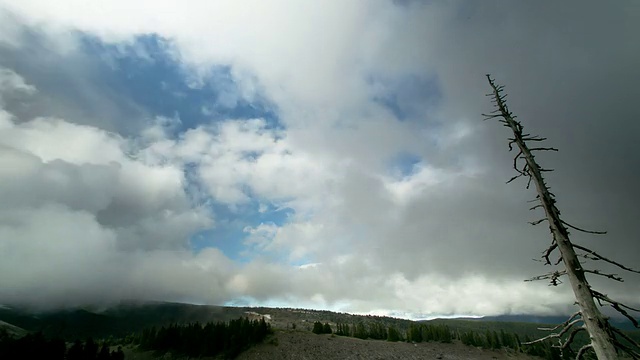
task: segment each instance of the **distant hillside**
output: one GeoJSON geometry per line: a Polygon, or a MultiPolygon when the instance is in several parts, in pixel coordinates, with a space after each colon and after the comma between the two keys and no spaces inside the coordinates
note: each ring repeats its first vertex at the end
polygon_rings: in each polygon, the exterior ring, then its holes
{"type": "Polygon", "coordinates": [[[121,337],[134,332],[140,331],[147,327],[165,325],[171,323],[206,322],[211,321],[226,321],[240,317],[244,309],[214,306],[201,306],[185,304],[165,303],[147,303],[145,304],[124,304],[102,311],[96,312],[83,309],[75,309],[40,312],[34,312],[27,309],[13,308],[0,308],[0,320],[29,331],[42,331],[45,335],[62,337],[69,340],[91,336],[95,338],[121,337]]]}
{"type": "MultiPolygon", "coordinates": [[[[409,320],[378,316],[365,316],[307,309],[248,307],[235,307],[205,306],[175,303],[151,302],[153,303],[127,303],[101,310],[89,309],[75,309],[41,312],[35,312],[25,309],[0,307],[0,320],[12,329],[23,331],[41,331],[48,336],[59,336],[68,340],[83,339],[90,336],[94,338],[120,338],[153,326],[158,327],[172,323],[182,324],[196,322],[204,323],[208,322],[227,321],[244,316],[264,316],[274,329],[311,331],[315,321],[327,322],[335,329],[336,324],[378,323],[388,327],[393,327],[405,333],[414,322],[409,320]]],[[[549,333],[537,329],[543,324],[556,324],[565,320],[565,318],[518,315],[510,315],[475,319],[440,319],[420,322],[430,324],[442,324],[459,333],[470,331],[481,333],[488,331],[503,331],[524,337],[537,338],[549,333]]],[[[635,339],[640,340],[640,331],[628,332],[635,339]]]]}
{"type": "Polygon", "coordinates": [[[10,335],[13,336],[19,337],[27,334],[29,332],[28,331],[3,321],[0,321],[0,332],[5,332],[10,335]]]}
{"type": "MultiPolygon", "coordinates": [[[[489,321],[510,322],[530,323],[545,324],[560,324],[567,320],[570,315],[560,316],[548,316],[526,315],[502,315],[498,316],[486,316],[475,320],[489,321]]],[[[610,323],[620,329],[625,330],[636,330],[632,323],[626,319],[622,318],[611,318],[610,323]]]]}

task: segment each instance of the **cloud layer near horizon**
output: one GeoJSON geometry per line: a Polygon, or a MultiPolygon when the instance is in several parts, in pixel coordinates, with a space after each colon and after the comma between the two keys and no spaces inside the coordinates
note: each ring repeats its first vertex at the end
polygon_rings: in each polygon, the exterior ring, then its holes
{"type": "MultiPolygon", "coordinates": [[[[572,303],[569,291],[521,281],[548,269],[533,261],[549,242],[547,229],[526,224],[536,217],[525,202],[534,196],[522,183],[504,184],[511,176],[511,157],[506,148],[507,133],[497,125],[481,121],[480,113],[490,110],[484,73],[491,71],[510,93],[511,106],[531,132],[543,134],[562,151],[539,159],[558,171],[548,176],[567,221],[611,231],[605,239],[576,235],[576,240],[633,266],[640,248],[636,241],[640,174],[633,165],[640,160],[633,147],[640,129],[637,109],[640,51],[632,34],[639,32],[632,1],[613,5],[460,3],[366,1],[317,3],[296,1],[258,2],[184,2],[180,4],[114,1],[97,8],[78,2],[33,1],[1,4],[0,53],[0,163],[0,253],[7,255],[0,265],[0,301],[55,306],[114,301],[135,298],[223,304],[228,302],[309,307],[410,316],[461,314],[548,313],[563,311],[572,303]],[[268,104],[276,116],[227,117],[195,122],[179,114],[171,118],[120,93],[107,91],[109,81],[81,44],[86,35],[118,49],[101,57],[117,71],[117,60],[158,61],[139,40],[150,33],[159,38],[165,60],[176,64],[190,89],[218,88],[203,115],[246,104],[268,104]],[[233,221],[241,223],[242,237],[206,237],[233,221]],[[231,85],[222,86],[213,69],[227,67],[231,85]],[[262,220],[248,219],[248,212],[264,214],[262,220]],[[241,249],[237,255],[229,253],[230,242],[241,249]],[[203,237],[207,246],[195,247],[194,241],[203,237]],[[58,69],[67,76],[51,76],[58,69]],[[285,210],[284,220],[274,217],[285,210]]],[[[639,278],[629,275],[624,286],[604,284],[611,295],[638,302],[639,278]]]]}

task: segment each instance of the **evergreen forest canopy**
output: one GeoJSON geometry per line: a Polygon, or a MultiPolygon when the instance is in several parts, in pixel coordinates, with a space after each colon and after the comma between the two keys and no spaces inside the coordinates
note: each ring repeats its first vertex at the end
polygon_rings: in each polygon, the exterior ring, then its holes
{"type": "Polygon", "coordinates": [[[209,357],[220,356],[231,359],[250,347],[263,341],[267,335],[272,333],[271,327],[264,319],[251,321],[247,318],[241,318],[227,322],[207,323],[203,325],[196,323],[183,325],[173,324],[159,328],[153,327],[146,329],[139,333],[121,340],[96,342],[90,337],[83,342],[77,340],[68,348],[64,340],[57,338],[46,338],[41,331],[18,338],[9,335],[7,331],[0,331],[0,359],[22,359],[81,360],[124,360],[125,356],[120,345],[114,351],[109,342],[124,343],[131,343],[138,346],[142,350],[151,350],[160,355],[169,353],[191,357],[209,357]]]}

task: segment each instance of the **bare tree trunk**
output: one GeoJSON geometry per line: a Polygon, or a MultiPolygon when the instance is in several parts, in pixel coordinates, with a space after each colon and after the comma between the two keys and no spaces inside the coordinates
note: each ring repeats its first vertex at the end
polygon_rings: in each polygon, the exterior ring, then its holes
{"type": "MultiPolygon", "coordinates": [[[[513,131],[514,136],[509,145],[516,144],[519,150],[516,160],[520,158],[526,162],[522,170],[515,168],[520,174],[512,179],[522,176],[529,176],[529,181],[535,183],[541,207],[545,210],[546,218],[540,221],[548,221],[553,238],[553,242],[546,255],[548,263],[548,256],[556,247],[559,251],[576,300],[579,307],[582,320],[591,340],[591,346],[600,360],[612,360],[618,358],[615,343],[615,338],[607,320],[596,305],[591,288],[585,276],[585,272],[570,241],[567,228],[560,217],[560,213],[555,204],[555,200],[544,180],[541,172],[548,171],[540,167],[535,160],[532,151],[541,150],[556,150],[551,148],[529,148],[526,141],[538,141],[543,140],[523,133],[522,125],[516,121],[507,108],[501,93],[502,87],[496,85],[488,74],[488,79],[493,90],[493,97],[498,109],[489,118],[501,117],[503,123],[513,131]]],[[[579,357],[584,352],[585,348],[580,350],[579,357]]]]}

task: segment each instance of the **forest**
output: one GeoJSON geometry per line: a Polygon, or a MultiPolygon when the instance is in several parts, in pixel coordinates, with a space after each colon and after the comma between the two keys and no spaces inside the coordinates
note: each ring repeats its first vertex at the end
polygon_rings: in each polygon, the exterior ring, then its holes
{"type": "Polygon", "coordinates": [[[167,326],[151,327],[122,339],[104,339],[97,341],[90,337],[83,341],[78,339],[71,343],[67,343],[62,338],[44,336],[42,332],[30,333],[20,337],[11,336],[7,331],[0,331],[0,359],[22,359],[81,360],[124,360],[125,356],[120,344],[128,344],[138,345],[139,349],[143,351],[150,350],[160,356],[167,353],[191,357],[218,356],[225,358],[234,358],[243,351],[255,344],[262,342],[272,331],[271,326],[262,319],[252,321],[247,318],[240,318],[226,322],[209,322],[203,325],[199,323],[181,324],[171,324],[167,326]]]}
{"type": "Polygon", "coordinates": [[[11,336],[5,331],[0,330],[0,359],[37,359],[60,360],[124,360],[125,356],[120,345],[114,350],[105,342],[98,344],[92,338],[88,338],[83,342],[77,339],[69,348],[63,339],[45,337],[42,332],[32,333],[19,338],[15,338],[11,336]]]}
{"type": "Polygon", "coordinates": [[[154,327],[143,330],[139,335],[134,337],[133,343],[138,345],[143,350],[151,350],[161,353],[170,353],[192,357],[217,356],[221,355],[225,358],[233,358],[251,346],[261,342],[272,332],[271,326],[264,319],[258,320],[250,320],[245,317],[227,322],[209,322],[203,325],[198,322],[185,325],[172,324],[167,327],[163,326],[158,329],[154,327]]]}

